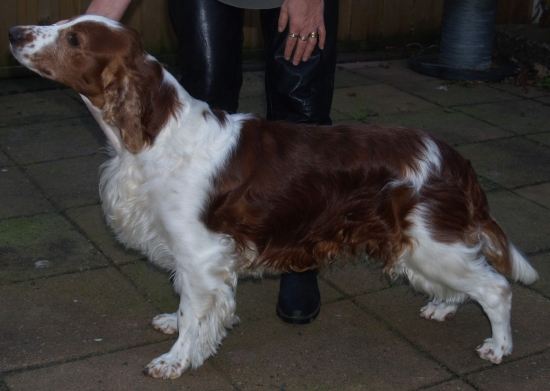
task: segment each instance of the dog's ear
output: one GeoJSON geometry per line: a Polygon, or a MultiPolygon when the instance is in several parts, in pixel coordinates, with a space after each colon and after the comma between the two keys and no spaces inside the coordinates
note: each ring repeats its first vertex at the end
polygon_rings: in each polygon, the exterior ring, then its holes
{"type": "Polygon", "coordinates": [[[106,68],[102,75],[104,88],[103,89],[103,95],[104,103],[102,109],[102,113],[106,122],[119,127],[122,139],[125,145],[130,152],[135,154],[141,151],[145,145],[145,140],[143,136],[144,128],[142,121],[143,109],[144,105],[138,89],[130,74],[124,70],[125,66],[121,66],[115,69],[106,68]]]}
{"type": "Polygon", "coordinates": [[[178,99],[176,89],[171,83],[165,83],[163,69],[159,63],[142,52],[132,57],[113,69],[107,68],[103,71],[104,95],[103,115],[106,121],[119,127],[123,141],[129,151],[135,154],[139,152],[146,146],[151,144],[160,131],[166,124],[172,116],[176,116],[177,111],[182,107],[178,99]]]}

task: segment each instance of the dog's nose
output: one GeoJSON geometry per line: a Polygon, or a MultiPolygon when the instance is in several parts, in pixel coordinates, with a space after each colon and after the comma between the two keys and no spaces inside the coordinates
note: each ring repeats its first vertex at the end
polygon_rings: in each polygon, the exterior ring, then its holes
{"type": "Polygon", "coordinates": [[[22,30],[18,27],[11,27],[9,30],[9,39],[10,43],[14,44],[18,42],[23,38],[24,34],[22,30]]]}

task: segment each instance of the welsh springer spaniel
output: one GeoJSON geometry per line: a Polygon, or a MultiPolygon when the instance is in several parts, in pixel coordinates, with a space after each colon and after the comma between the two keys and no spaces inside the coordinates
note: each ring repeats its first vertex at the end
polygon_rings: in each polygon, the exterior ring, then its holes
{"type": "Polygon", "coordinates": [[[345,126],[323,127],[264,121],[252,115],[226,113],[211,109],[206,103],[193,99],[155,59],[143,51],[139,34],[120,24],[98,16],[80,16],[62,25],[12,27],[9,34],[12,52],[21,63],[42,76],[61,82],[79,92],[108,139],[110,159],[101,168],[100,193],[107,222],[126,246],[143,251],[152,262],[173,273],[174,286],[181,299],[177,313],[157,315],[152,326],[165,333],[180,333],[171,350],[152,361],[143,371],[153,377],[177,379],[188,367],[196,368],[213,355],[228,331],[239,319],[235,316],[235,292],[238,275],[308,270],[326,265],[329,260],[362,253],[383,262],[385,271],[390,277],[406,276],[413,287],[429,295],[432,300],[420,310],[421,317],[441,321],[454,314],[461,303],[472,298],[482,306],[491,323],[492,335],[477,348],[480,357],[497,364],[513,350],[510,324],[511,290],[505,275],[529,285],[539,276],[508,240],[490,214],[487,200],[470,163],[440,140],[419,131],[387,126],[345,126]]]}

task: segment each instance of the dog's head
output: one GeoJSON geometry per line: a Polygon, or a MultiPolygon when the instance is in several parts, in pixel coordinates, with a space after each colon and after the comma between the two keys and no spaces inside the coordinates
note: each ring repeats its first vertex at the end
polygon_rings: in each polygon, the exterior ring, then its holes
{"type": "Polygon", "coordinates": [[[16,59],[25,66],[43,76],[67,85],[88,98],[93,105],[101,109],[105,121],[120,128],[122,137],[128,149],[133,153],[137,153],[154,138],[177,109],[178,103],[174,86],[163,82],[163,70],[161,65],[153,58],[143,51],[141,39],[137,32],[105,17],[85,15],[73,19],[64,24],[47,26],[19,26],[10,28],[9,37],[11,50],[16,59]]]}

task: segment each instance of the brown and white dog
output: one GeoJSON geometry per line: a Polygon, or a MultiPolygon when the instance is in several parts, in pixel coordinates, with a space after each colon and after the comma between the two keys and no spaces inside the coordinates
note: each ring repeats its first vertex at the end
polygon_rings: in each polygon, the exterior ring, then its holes
{"type": "Polygon", "coordinates": [[[198,367],[215,352],[230,327],[237,322],[235,292],[238,276],[244,273],[256,274],[317,268],[338,257],[362,253],[383,262],[389,276],[406,276],[413,287],[428,294],[432,300],[421,310],[420,316],[441,321],[453,314],[461,303],[471,298],[481,304],[491,323],[492,335],[477,350],[481,358],[498,363],[513,350],[510,324],[511,290],[505,275],[529,285],[538,278],[537,273],[508,241],[504,233],[490,215],[487,199],[469,162],[446,144],[420,131],[386,126],[345,126],[323,127],[272,122],[241,114],[233,115],[210,109],[206,103],[193,99],[156,60],[143,51],[138,33],[111,20],[95,16],[80,16],[63,25],[13,27],[10,31],[11,50],[16,58],[24,65],[43,76],[63,83],[79,92],[108,138],[110,158],[101,169],[100,191],[105,217],[121,242],[146,254],[152,262],[170,271],[181,300],[177,313],[159,315],[153,319],[154,327],[165,333],[180,333],[171,351],[151,361],[144,371],[153,377],[176,378],[188,367],[198,367]]]}

